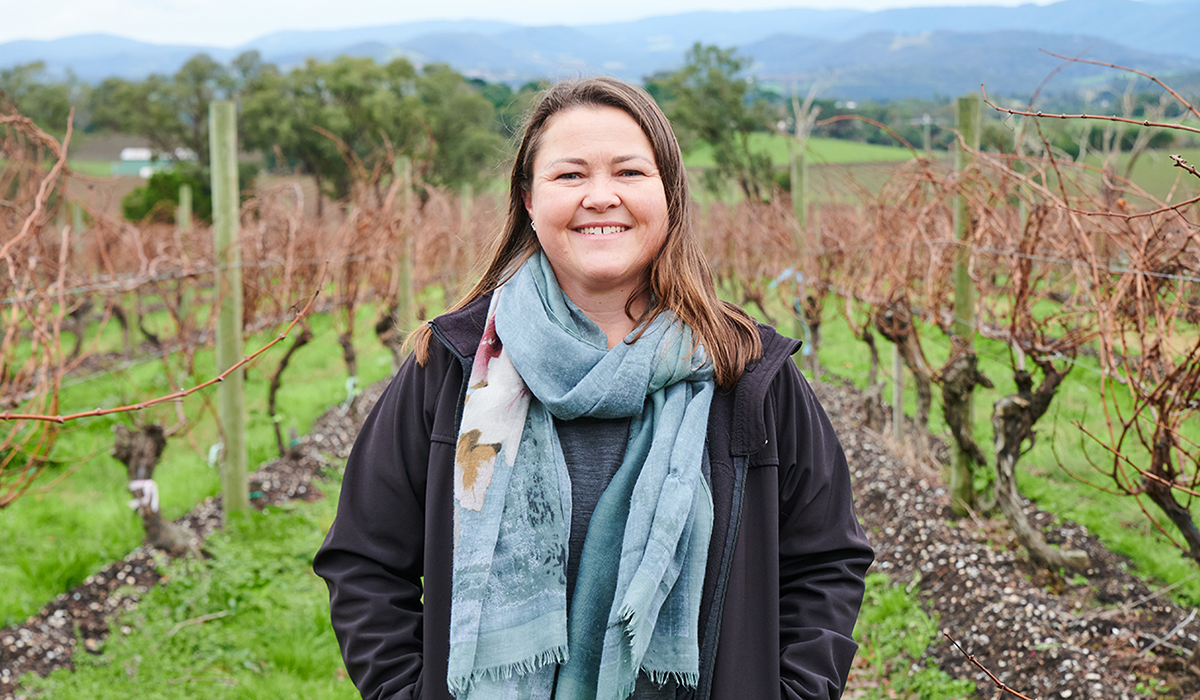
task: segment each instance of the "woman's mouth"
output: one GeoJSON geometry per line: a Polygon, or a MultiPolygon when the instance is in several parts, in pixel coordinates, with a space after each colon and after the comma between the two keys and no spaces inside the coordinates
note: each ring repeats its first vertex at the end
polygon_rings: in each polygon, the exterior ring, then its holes
{"type": "Polygon", "coordinates": [[[595,236],[611,235],[629,230],[630,227],[624,226],[590,226],[576,229],[576,231],[584,235],[595,236]]]}

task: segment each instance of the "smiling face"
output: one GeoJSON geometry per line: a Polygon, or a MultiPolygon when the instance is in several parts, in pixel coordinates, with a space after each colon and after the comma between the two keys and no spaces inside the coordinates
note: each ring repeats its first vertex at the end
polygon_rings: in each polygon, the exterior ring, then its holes
{"type": "Polygon", "coordinates": [[[525,193],[525,206],[537,230],[537,237],[565,294],[586,310],[589,302],[611,303],[618,299],[621,306],[648,275],[650,263],[663,247],[669,224],[667,200],[650,142],[635,120],[621,109],[604,106],[585,106],[566,109],[551,117],[542,133],[534,161],[529,189],[525,193]]]}

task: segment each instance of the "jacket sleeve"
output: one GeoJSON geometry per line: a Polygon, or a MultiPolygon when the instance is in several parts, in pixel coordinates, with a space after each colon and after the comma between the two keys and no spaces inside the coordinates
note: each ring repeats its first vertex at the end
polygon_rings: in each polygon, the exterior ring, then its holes
{"type": "Polygon", "coordinates": [[[448,353],[431,353],[430,363],[421,368],[411,356],[375,405],[360,432],[346,465],[336,518],[314,561],[314,571],[326,580],[330,593],[331,619],[348,672],[365,700],[420,698],[423,666],[423,618],[422,587],[425,523],[425,490],[434,412],[445,383],[448,353]]]}
{"type": "Polygon", "coordinates": [[[859,524],[854,509],[847,461],[829,420],[810,387],[790,360],[773,380],[765,418],[775,423],[779,466],[779,550],[781,698],[837,699],[843,690],[857,647],[851,636],[863,598],[865,574],[874,554],[859,524]]]}

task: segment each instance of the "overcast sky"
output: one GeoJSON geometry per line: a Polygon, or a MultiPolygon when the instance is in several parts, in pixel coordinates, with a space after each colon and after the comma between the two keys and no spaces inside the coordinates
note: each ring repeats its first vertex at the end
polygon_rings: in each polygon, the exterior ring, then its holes
{"type": "MultiPolygon", "coordinates": [[[[788,7],[880,9],[894,7],[965,5],[1020,5],[1030,0],[735,0],[594,0],[590,2],[565,2],[561,0],[452,0],[440,2],[421,0],[96,0],[0,0],[3,20],[0,24],[0,43],[18,39],[52,39],[87,33],[111,34],[154,43],[233,47],[275,31],[364,27],[434,19],[494,19],[529,25],[606,23],[695,10],[746,10],[788,7]]],[[[1048,4],[1051,0],[1037,0],[1037,4],[1048,4]]]]}

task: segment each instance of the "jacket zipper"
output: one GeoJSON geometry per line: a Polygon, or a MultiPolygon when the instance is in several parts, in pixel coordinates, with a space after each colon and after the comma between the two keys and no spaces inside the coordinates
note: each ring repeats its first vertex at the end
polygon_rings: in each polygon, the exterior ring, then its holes
{"type": "Polygon", "coordinates": [[[695,700],[710,700],[712,692],[716,653],[719,640],[724,602],[727,591],[732,562],[740,530],[740,526],[749,458],[745,456],[735,456],[733,461],[735,477],[731,502],[730,521],[725,543],[708,622],[705,629],[705,637],[701,645],[703,652],[700,662],[700,681],[693,696],[695,700]]]}

